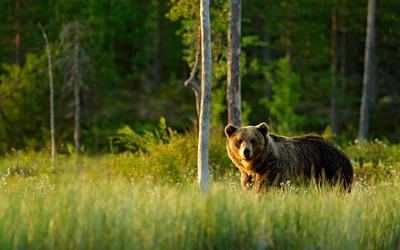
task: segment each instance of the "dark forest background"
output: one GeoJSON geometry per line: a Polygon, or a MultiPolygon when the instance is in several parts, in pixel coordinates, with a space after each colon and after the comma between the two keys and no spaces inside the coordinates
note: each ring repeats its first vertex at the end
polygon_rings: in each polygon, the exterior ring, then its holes
{"type": "MultiPolygon", "coordinates": [[[[78,62],[82,83],[81,100],[81,139],[86,151],[92,153],[108,152],[110,137],[126,124],[139,133],[157,127],[162,116],[170,126],[179,131],[191,130],[196,124],[196,109],[194,92],[182,84],[189,76],[195,58],[198,33],[198,2],[192,0],[150,1],[125,0],[2,0],[0,6],[0,151],[4,153],[13,148],[38,150],[50,148],[50,116],[48,67],[44,40],[38,23],[42,24],[47,33],[51,48],[55,90],[56,137],[59,151],[65,151],[73,144],[74,124],[74,93],[66,80],[71,42],[65,39],[65,34],[80,34],[78,62]],[[68,28],[78,21],[80,25],[78,31],[68,28]]],[[[273,131],[290,135],[313,132],[329,134],[331,122],[332,74],[334,74],[339,86],[338,105],[338,137],[352,140],[357,137],[361,99],[367,11],[367,0],[334,0],[330,1],[306,0],[247,0],[242,2],[242,34],[241,77],[244,125],[268,122],[273,131]],[[337,69],[332,73],[332,61],[337,69]],[[337,29],[332,29],[334,21],[337,29]]],[[[400,0],[386,0],[377,2],[376,19],[375,73],[371,94],[370,139],[378,138],[398,143],[400,134],[400,0]]],[[[222,129],[227,122],[226,111],[226,67],[228,16],[228,1],[212,0],[210,5],[213,49],[212,101],[211,122],[214,129],[222,129]]]]}

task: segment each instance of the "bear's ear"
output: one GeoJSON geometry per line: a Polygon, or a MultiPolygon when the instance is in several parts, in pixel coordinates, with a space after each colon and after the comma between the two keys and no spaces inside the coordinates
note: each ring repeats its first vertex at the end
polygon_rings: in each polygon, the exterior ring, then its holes
{"type": "Polygon", "coordinates": [[[267,124],[263,122],[263,123],[260,124],[256,126],[256,129],[263,135],[267,135],[269,130],[269,128],[267,124]]]}
{"type": "Polygon", "coordinates": [[[231,124],[230,124],[226,126],[224,131],[225,131],[226,136],[229,138],[238,128],[235,126],[231,124]]]}

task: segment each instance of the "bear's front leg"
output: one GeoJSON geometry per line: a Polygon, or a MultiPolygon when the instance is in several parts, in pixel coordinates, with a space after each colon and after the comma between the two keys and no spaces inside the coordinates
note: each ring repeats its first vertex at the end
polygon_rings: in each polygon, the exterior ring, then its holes
{"type": "Polygon", "coordinates": [[[264,185],[265,180],[264,179],[262,175],[261,177],[261,175],[257,173],[255,176],[254,185],[256,186],[258,194],[260,192],[264,185]]]}
{"type": "Polygon", "coordinates": [[[240,170],[241,174],[241,184],[243,188],[247,190],[251,190],[254,184],[254,179],[252,175],[242,170],[240,170]]]}

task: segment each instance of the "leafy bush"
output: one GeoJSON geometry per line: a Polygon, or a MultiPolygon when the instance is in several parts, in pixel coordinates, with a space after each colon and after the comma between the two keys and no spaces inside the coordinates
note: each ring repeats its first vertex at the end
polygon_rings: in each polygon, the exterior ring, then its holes
{"type": "MultiPolygon", "coordinates": [[[[128,149],[128,152],[110,157],[107,157],[105,163],[111,174],[123,174],[135,180],[145,178],[174,183],[179,182],[184,182],[190,180],[194,180],[197,175],[197,133],[191,131],[181,134],[171,128],[167,127],[165,119],[161,117],[159,127],[153,132],[146,132],[143,134],[139,134],[133,131],[128,125],[118,131],[118,135],[112,138],[112,146],[118,145],[128,149]]],[[[209,166],[211,174],[215,178],[221,177],[229,171],[232,164],[227,155],[225,147],[225,139],[221,134],[222,128],[211,130],[209,146],[209,166]]]]}
{"type": "Polygon", "coordinates": [[[400,145],[396,144],[391,145],[387,143],[377,139],[371,142],[355,140],[352,144],[345,148],[344,152],[345,151],[353,161],[353,164],[355,168],[355,172],[356,178],[363,178],[369,180],[382,180],[386,179],[396,173],[400,172],[400,145]]]}

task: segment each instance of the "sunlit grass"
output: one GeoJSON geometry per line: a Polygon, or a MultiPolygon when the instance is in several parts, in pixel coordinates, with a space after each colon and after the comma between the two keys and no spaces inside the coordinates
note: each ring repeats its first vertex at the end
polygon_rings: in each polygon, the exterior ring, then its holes
{"type": "Polygon", "coordinates": [[[246,193],[240,186],[238,172],[228,160],[223,139],[215,136],[210,152],[210,165],[212,184],[209,194],[200,194],[195,180],[196,170],[195,153],[188,153],[187,148],[193,148],[194,143],[189,135],[185,137],[177,135],[166,141],[155,140],[143,151],[119,154],[109,154],[94,157],[82,156],[77,167],[74,156],[58,155],[56,169],[52,168],[49,154],[45,152],[22,152],[14,151],[4,157],[0,157],[0,249],[400,249],[400,178],[399,145],[387,145],[379,141],[363,144],[350,145],[345,150],[353,161],[355,169],[355,181],[350,194],[327,186],[320,188],[313,184],[306,186],[284,183],[282,187],[270,190],[267,194],[246,193]]]}
{"type": "Polygon", "coordinates": [[[400,204],[400,181],[398,175],[386,181],[370,187],[367,183],[356,183],[351,195],[326,187],[319,189],[314,186],[307,187],[286,185],[284,190],[280,189],[273,190],[265,195],[244,192],[237,182],[229,182],[221,181],[213,185],[210,192],[206,195],[199,193],[196,185],[154,185],[150,182],[132,182],[123,177],[96,177],[92,179],[82,175],[63,174],[54,176],[44,175],[26,177],[18,176],[3,177],[0,182],[0,246],[4,249],[257,249],[393,249],[399,248],[400,238],[400,217],[398,211],[400,204]]]}

